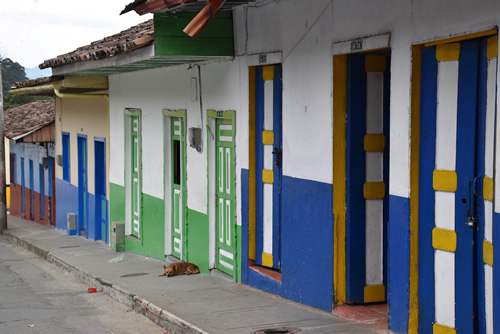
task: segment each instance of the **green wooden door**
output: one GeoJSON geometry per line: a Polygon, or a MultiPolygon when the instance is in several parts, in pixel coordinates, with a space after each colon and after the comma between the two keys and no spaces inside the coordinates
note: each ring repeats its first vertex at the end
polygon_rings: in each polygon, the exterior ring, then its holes
{"type": "Polygon", "coordinates": [[[171,117],[171,185],[171,204],[172,240],[172,254],[179,259],[183,259],[184,255],[183,253],[184,247],[183,248],[184,201],[184,177],[185,173],[184,158],[184,132],[183,119],[180,117],[171,117]]]}
{"type": "Polygon", "coordinates": [[[236,266],[236,243],[235,212],[235,200],[234,181],[235,177],[234,170],[234,131],[231,119],[217,119],[216,122],[216,248],[216,268],[234,277],[236,266]]]}
{"type": "Polygon", "coordinates": [[[140,121],[139,116],[130,116],[130,121],[131,127],[130,131],[131,135],[131,156],[131,206],[132,235],[140,239],[140,193],[141,189],[140,184],[140,148],[139,144],[140,126],[140,121]]]}

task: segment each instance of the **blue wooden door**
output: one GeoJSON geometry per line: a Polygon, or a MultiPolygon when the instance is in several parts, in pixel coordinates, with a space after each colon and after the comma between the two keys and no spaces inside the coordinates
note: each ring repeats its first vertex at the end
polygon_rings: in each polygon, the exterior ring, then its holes
{"type": "Polygon", "coordinates": [[[33,220],[34,218],[34,188],[35,190],[34,183],[34,173],[33,160],[30,159],[29,162],[29,172],[30,192],[30,215],[29,219],[33,220]]]}
{"type": "Polygon", "coordinates": [[[104,139],[94,139],[94,162],[95,164],[94,173],[95,205],[95,217],[94,221],[95,227],[95,240],[102,240],[107,243],[108,239],[108,221],[107,216],[108,212],[107,208],[108,204],[106,196],[106,158],[105,143],[104,139]]]}
{"type": "Polygon", "coordinates": [[[493,267],[492,254],[493,212],[495,137],[497,57],[498,46],[486,38],[423,48],[422,57],[421,114],[419,228],[419,329],[423,332],[493,333],[493,325],[499,321],[493,317],[493,267]]]}
{"type": "Polygon", "coordinates": [[[40,220],[43,221],[44,219],[44,202],[45,192],[44,173],[44,168],[42,164],[39,164],[39,178],[40,198],[40,220]]]}
{"type": "Polygon", "coordinates": [[[22,201],[22,214],[25,215],[25,178],[24,159],[22,156],[20,161],[21,175],[21,183],[22,201]]]}
{"type": "Polygon", "coordinates": [[[280,269],[280,259],[281,245],[280,241],[281,209],[281,190],[283,158],[282,153],[282,74],[281,64],[257,67],[256,72],[256,103],[255,107],[256,113],[256,133],[255,144],[256,178],[256,254],[255,263],[269,268],[280,269]]]}
{"type": "Polygon", "coordinates": [[[88,236],[88,183],[87,160],[87,137],[80,135],[78,135],[78,202],[78,206],[79,210],[78,215],[78,233],[81,235],[88,236]]]}
{"type": "Polygon", "coordinates": [[[389,155],[389,117],[390,95],[390,53],[385,51],[375,53],[349,55],[347,59],[347,112],[346,187],[346,290],[347,302],[351,304],[361,303],[382,302],[386,301],[387,271],[387,243],[389,155]]]}

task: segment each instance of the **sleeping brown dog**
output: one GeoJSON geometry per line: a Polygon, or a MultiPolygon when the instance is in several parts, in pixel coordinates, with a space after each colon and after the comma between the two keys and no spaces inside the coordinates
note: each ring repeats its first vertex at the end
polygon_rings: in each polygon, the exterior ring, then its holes
{"type": "Polygon", "coordinates": [[[201,273],[198,267],[194,264],[186,262],[175,262],[177,263],[172,263],[168,265],[164,265],[164,273],[163,273],[158,276],[168,276],[168,277],[177,275],[182,274],[186,274],[188,275],[201,273]]]}

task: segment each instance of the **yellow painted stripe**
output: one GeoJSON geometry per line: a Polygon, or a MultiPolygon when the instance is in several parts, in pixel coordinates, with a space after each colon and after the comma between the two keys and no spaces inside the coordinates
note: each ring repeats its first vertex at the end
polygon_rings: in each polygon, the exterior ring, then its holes
{"type": "Polygon", "coordinates": [[[456,250],[457,239],[455,231],[439,228],[435,227],[432,231],[432,244],[434,249],[437,249],[450,252],[455,252],[456,250]]]}
{"type": "Polygon", "coordinates": [[[265,183],[269,184],[273,184],[274,180],[273,170],[262,169],[262,182],[265,183]]]}
{"type": "Polygon", "coordinates": [[[364,302],[366,303],[379,302],[383,302],[386,300],[385,295],[385,286],[383,285],[369,285],[364,287],[364,302]]]}
{"type": "Polygon", "coordinates": [[[487,58],[490,59],[498,57],[498,35],[497,35],[488,39],[487,48],[487,58]]]}
{"type": "Polygon", "coordinates": [[[483,182],[483,195],[484,199],[489,201],[493,201],[494,193],[494,182],[492,178],[488,177],[484,177],[483,182]]]}
{"type": "Polygon", "coordinates": [[[457,174],[455,171],[445,170],[434,170],[433,175],[433,189],[437,191],[454,192],[457,190],[457,174]]]}
{"type": "Polygon", "coordinates": [[[433,326],[433,334],[456,334],[456,329],[454,328],[443,325],[436,323],[434,323],[433,326]]]}
{"type": "Polygon", "coordinates": [[[263,66],[263,80],[273,80],[274,78],[274,65],[270,65],[266,66],[263,66]]]}
{"type": "Polygon", "coordinates": [[[483,259],[484,263],[489,265],[489,266],[493,267],[493,262],[494,258],[493,251],[493,244],[486,240],[484,240],[483,243],[483,259]]]}
{"type": "Polygon", "coordinates": [[[368,72],[384,72],[386,67],[386,56],[382,55],[366,55],[365,58],[365,71],[368,72]]]}
{"type": "Polygon", "coordinates": [[[445,44],[439,45],[436,48],[436,59],[439,61],[455,61],[459,60],[460,54],[460,43],[453,43],[449,44],[445,44]]]}
{"type": "Polygon", "coordinates": [[[10,208],[10,185],[7,185],[6,188],[6,204],[7,208],[10,208]]]}
{"type": "Polygon", "coordinates": [[[262,133],[262,143],[265,145],[273,145],[274,143],[274,133],[273,131],[265,130],[262,133]]]}
{"type": "Polygon", "coordinates": [[[471,34],[452,37],[440,40],[427,43],[424,44],[424,47],[432,46],[437,45],[449,43],[458,42],[471,39],[482,37],[495,35],[499,32],[497,28],[493,28],[488,30],[471,34]]]}
{"type": "Polygon", "coordinates": [[[347,92],[347,55],[339,55],[333,57],[334,78],[333,89],[333,123],[334,127],[333,136],[333,169],[333,203],[334,225],[334,285],[335,295],[337,306],[346,303],[346,214],[345,210],[346,204],[346,114],[347,92]]]}
{"type": "Polygon", "coordinates": [[[421,97],[420,91],[421,87],[422,51],[422,46],[412,46],[412,63],[413,61],[411,84],[411,120],[410,129],[411,133],[410,152],[410,229],[410,252],[409,287],[409,311],[408,334],[418,334],[419,316],[418,279],[419,249],[418,241],[419,227],[419,184],[420,130],[420,105],[421,97]]]}
{"type": "Polygon", "coordinates": [[[367,152],[383,152],[385,148],[385,136],[382,134],[366,134],[364,137],[364,150],[367,152]]]}
{"type": "Polygon", "coordinates": [[[385,183],[383,182],[366,182],[364,185],[363,190],[363,194],[365,199],[369,200],[378,199],[383,199],[385,196],[385,183]]]}
{"type": "Polygon", "coordinates": [[[262,255],[262,265],[266,267],[273,267],[273,256],[274,255],[263,252],[262,255]]]}
{"type": "Polygon", "coordinates": [[[256,259],[256,185],[256,153],[255,149],[256,137],[256,119],[255,115],[256,111],[256,67],[249,67],[249,182],[248,186],[249,188],[249,210],[248,214],[249,224],[249,247],[248,252],[249,259],[254,260],[256,259]]]}

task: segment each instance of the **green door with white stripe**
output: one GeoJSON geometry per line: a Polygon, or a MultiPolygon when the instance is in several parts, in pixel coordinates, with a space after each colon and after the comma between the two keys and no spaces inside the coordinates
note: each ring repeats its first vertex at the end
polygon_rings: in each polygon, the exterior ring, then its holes
{"type": "Polygon", "coordinates": [[[234,167],[234,130],[232,120],[228,119],[217,119],[216,122],[216,268],[234,277],[236,266],[236,240],[235,213],[235,199],[234,180],[235,176],[234,167]]]}
{"type": "Polygon", "coordinates": [[[130,163],[131,165],[131,207],[132,235],[140,239],[140,193],[141,189],[140,184],[140,147],[139,143],[140,135],[140,120],[139,116],[131,115],[130,117],[131,149],[130,155],[131,159],[130,163]]]}
{"type": "Polygon", "coordinates": [[[180,259],[184,258],[183,254],[184,206],[184,177],[185,173],[184,156],[184,132],[183,119],[180,117],[171,117],[171,138],[170,142],[171,146],[171,191],[171,211],[172,233],[172,255],[180,259]]]}

